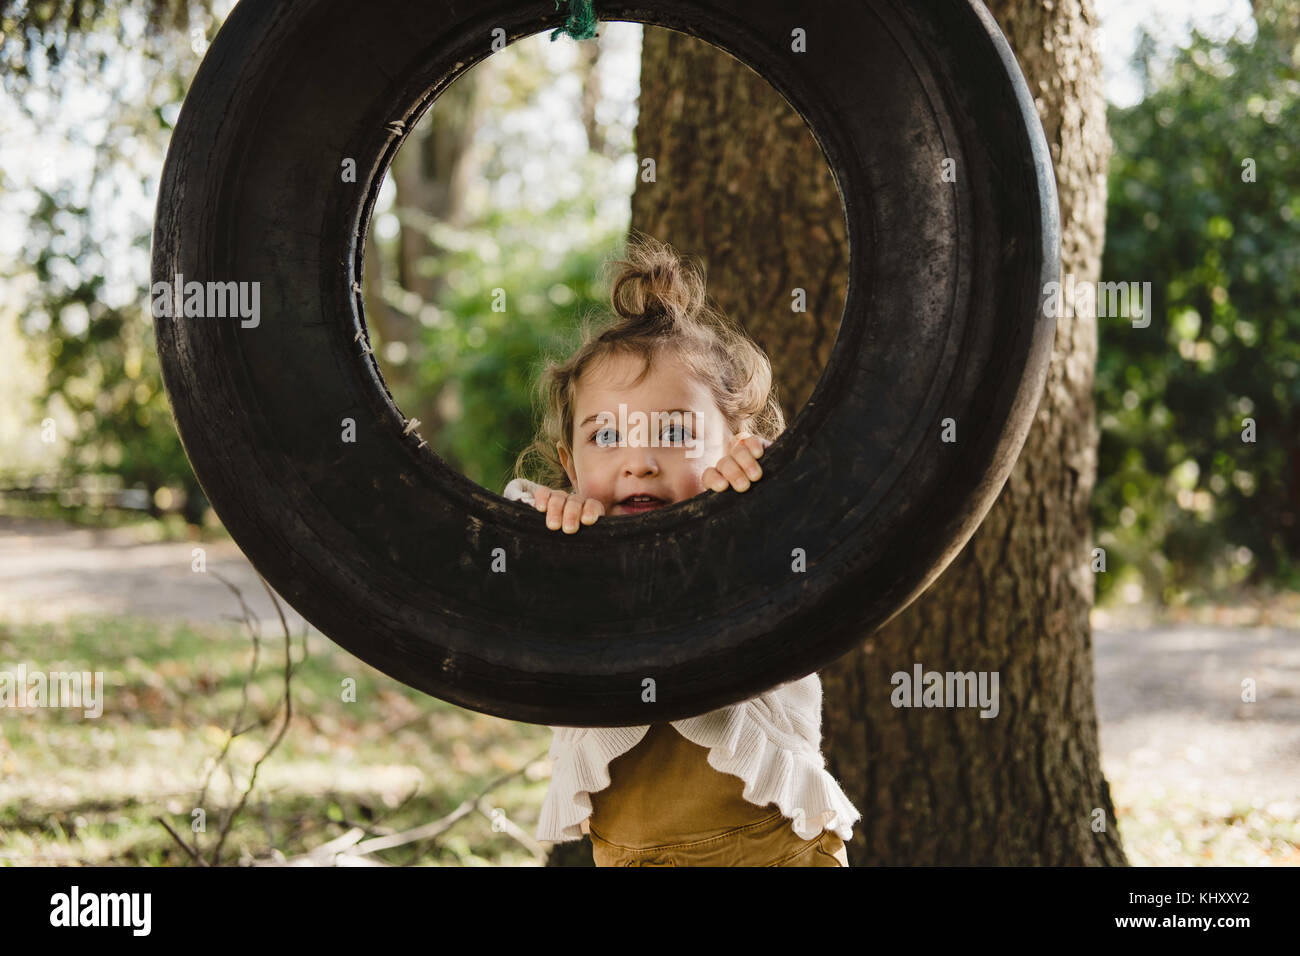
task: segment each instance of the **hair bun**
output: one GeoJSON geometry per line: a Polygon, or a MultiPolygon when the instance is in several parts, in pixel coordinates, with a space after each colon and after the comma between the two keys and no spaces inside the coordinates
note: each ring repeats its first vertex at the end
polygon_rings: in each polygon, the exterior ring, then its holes
{"type": "Polygon", "coordinates": [[[635,234],[627,249],[627,258],[615,262],[621,269],[613,285],[610,301],[615,312],[626,321],[640,325],[649,319],[652,328],[687,320],[698,311],[703,299],[703,279],[692,271],[688,273],[675,251],[665,244],[642,234],[635,234]]]}
{"type": "Polygon", "coordinates": [[[667,312],[674,297],[674,292],[680,280],[679,270],[675,261],[657,261],[648,271],[642,271],[636,274],[635,278],[640,287],[642,301],[644,305],[644,314],[655,314],[667,312]]]}

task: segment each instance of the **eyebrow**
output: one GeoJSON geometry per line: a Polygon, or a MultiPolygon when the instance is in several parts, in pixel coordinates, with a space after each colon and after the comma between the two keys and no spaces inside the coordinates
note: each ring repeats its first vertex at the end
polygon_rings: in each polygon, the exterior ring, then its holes
{"type": "MultiPolygon", "coordinates": [[[[690,413],[694,410],[689,409],[677,408],[675,409],[663,410],[652,414],[657,414],[661,415],[679,413],[690,413]]],[[[613,413],[598,412],[590,415],[580,423],[578,427],[582,428],[588,423],[598,418],[603,414],[608,414],[613,415],[613,413]]]]}

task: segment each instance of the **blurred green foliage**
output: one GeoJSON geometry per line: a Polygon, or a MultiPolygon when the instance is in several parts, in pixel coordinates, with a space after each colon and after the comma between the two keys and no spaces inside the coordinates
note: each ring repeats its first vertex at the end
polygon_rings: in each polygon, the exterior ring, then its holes
{"type": "MultiPolygon", "coordinates": [[[[472,266],[469,252],[448,254],[437,265],[452,279],[440,308],[457,319],[450,329],[424,329],[430,357],[420,368],[417,386],[427,394],[438,394],[451,385],[456,396],[457,414],[428,439],[432,448],[472,480],[499,494],[511,477],[517,456],[533,438],[535,423],[535,382],[547,356],[563,358],[577,346],[578,315],[603,308],[596,282],[601,264],[621,240],[621,233],[599,238],[588,247],[567,252],[557,272],[542,267],[534,237],[506,223],[509,213],[493,212],[481,227],[501,244],[500,270],[472,266]],[[502,289],[503,299],[494,298],[493,289],[502,289]],[[504,311],[493,311],[496,301],[504,304],[504,311]]],[[[591,216],[593,200],[585,196],[555,205],[548,216],[591,216]]]]}
{"type": "Polygon", "coordinates": [[[1128,574],[1156,601],[1169,601],[1192,589],[1274,578],[1296,585],[1300,559],[1300,190],[1300,72],[1265,22],[1255,42],[1213,42],[1196,32],[1172,60],[1166,76],[1146,78],[1147,96],[1133,108],[1109,110],[1113,148],[1102,281],[1151,282],[1155,307],[1149,328],[1134,328],[1126,318],[1101,318],[1096,386],[1100,438],[1098,478],[1091,509],[1098,544],[1107,549],[1107,574],[1096,575],[1099,600],[1128,574]],[[1255,443],[1242,441],[1248,417],[1255,421],[1255,443]]]}
{"type": "MultiPolygon", "coordinates": [[[[118,200],[128,186],[157,180],[152,158],[162,155],[189,75],[200,58],[192,45],[173,40],[148,50],[146,78],[104,116],[101,136],[80,128],[69,132],[68,157],[41,156],[44,181],[20,183],[34,197],[21,253],[6,270],[15,281],[11,288],[24,290],[16,306],[19,330],[28,339],[29,356],[45,374],[44,388],[34,396],[32,409],[13,410],[39,422],[60,407],[70,412],[71,424],[57,435],[63,454],[58,469],[62,477],[112,474],[126,487],[145,489],[150,514],[161,515],[169,498],[154,498],[159,488],[179,489],[185,519],[199,523],[207,504],[175,430],[157,362],[151,318],[147,308],[148,268],[132,274],[133,290],[112,289],[107,274],[109,258],[129,254],[147,266],[152,222],[128,215],[118,200]]],[[[5,86],[15,92],[14,103],[31,117],[34,102],[58,118],[70,99],[107,82],[122,82],[120,71],[105,76],[104,44],[127,28],[119,14],[88,2],[77,9],[58,4],[6,5],[5,14],[22,14],[20,34],[32,49],[43,48],[45,57],[25,53],[28,69],[6,75],[5,86]]],[[[190,4],[177,4],[175,16],[189,28],[190,4]]],[[[161,25],[151,21],[134,27],[153,37],[161,25]]],[[[10,42],[0,60],[17,55],[18,44],[10,42]]],[[[6,189],[21,185],[6,175],[6,189]]],[[[206,3],[194,3],[198,18],[206,3]]]]}
{"type": "MultiPolygon", "coordinates": [[[[68,453],[64,460],[65,473],[76,475],[113,472],[129,487],[144,486],[152,502],[156,490],[168,486],[179,487],[185,494],[185,517],[197,525],[205,502],[174,427],[159,369],[151,322],[139,302],[146,301],[143,287],[136,302],[119,308],[105,304],[103,274],[84,265],[98,256],[95,238],[87,228],[68,228],[67,223],[88,216],[89,210],[72,202],[64,190],[54,194],[43,192],[29,224],[29,261],[39,283],[35,294],[26,304],[21,324],[36,352],[46,358],[48,370],[44,390],[35,396],[38,415],[57,395],[72,414],[77,426],[67,435],[68,453]]],[[[148,235],[136,241],[148,249],[148,235]]]]}

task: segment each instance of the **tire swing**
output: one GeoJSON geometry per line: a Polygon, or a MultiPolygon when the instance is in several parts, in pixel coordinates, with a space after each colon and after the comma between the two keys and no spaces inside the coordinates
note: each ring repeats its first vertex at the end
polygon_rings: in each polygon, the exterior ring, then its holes
{"type": "Polygon", "coordinates": [[[513,41],[563,25],[552,0],[467,4],[436,0],[298,0],[291,4],[244,0],[231,12],[195,75],[168,149],[156,214],[151,278],[172,288],[176,310],[155,312],[157,350],[179,433],[203,490],[234,539],[268,583],[324,635],[387,675],[448,702],[512,720],[564,726],[627,726],[681,719],[746,699],[832,663],[902,610],[936,578],[970,538],[1002,489],[1029,430],[1045,380],[1056,324],[1044,315],[1044,284],[1059,278],[1057,198],[1049,153],[1029,90],[1001,33],[979,0],[868,0],[795,6],[784,0],[600,1],[599,17],[671,28],[720,47],[767,79],[809,123],[837,180],[847,219],[851,271],[843,321],[828,365],[808,403],[762,458],[766,478],[744,494],[707,494],[645,515],[606,517],[572,537],[547,530],[542,514],[476,485],[436,456],[394,405],[367,343],[360,288],[365,234],[383,175],[405,136],[443,89],[503,40],[513,41]],[[260,289],[256,317],[211,307],[232,281],[260,289]],[[355,442],[341,441],[346,418],[355,422],[355,442]],[[339,173],[354,160],[355,182],[339,173]]]}

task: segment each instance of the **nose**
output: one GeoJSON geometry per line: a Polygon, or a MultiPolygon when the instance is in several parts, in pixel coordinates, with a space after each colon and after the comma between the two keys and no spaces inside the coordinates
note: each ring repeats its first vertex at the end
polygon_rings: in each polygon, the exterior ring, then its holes
{"type": "Polygon", "coordinates": [[[641,447],[629,446],[626,450],[624,461],[624,472],[629,476],[635,477],[652,476],[658,474],[659,466],[653,453],[654,449],[650,447],[641,447]]]}

